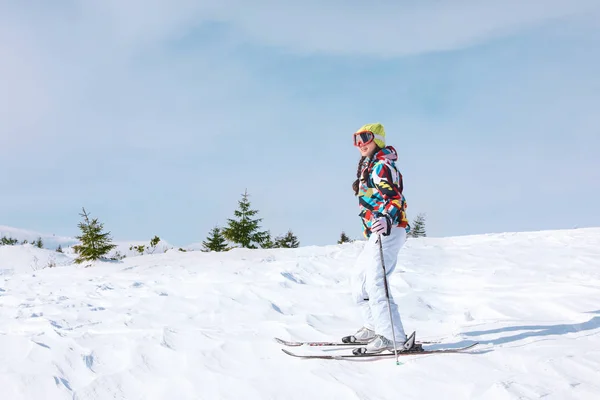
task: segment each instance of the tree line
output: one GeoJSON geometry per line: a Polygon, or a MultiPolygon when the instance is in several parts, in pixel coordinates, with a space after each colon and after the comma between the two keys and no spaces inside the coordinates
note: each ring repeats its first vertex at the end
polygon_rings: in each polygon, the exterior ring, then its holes
{"type": "Polygon", "coordinates": [[[297,248],[300,244],[295,234],[290,230],[284,235],[272,238],[270,230],[261,230],[260,224],[263,218],[257,218],[258,210],[252,208],[247,189],[238,203],[238,207],[234,212],[234,218],[227,219],[227,225],[223,227],[215,226],[210,232],[206,240],[202,242],[203,247],[202,251],[215,251],[219,252],[226,251],[236,247],[253,249],[262,248],[297,248]]]}
{"type": "MultiPolygon", "coordinates": [[[[22,245],[30,243],[26,240],[24,240],[19,243],[19,241],[15,238],[4,236],[0,238],[0,246],[5,245],[16,245],[20,244],[22,245]]],[[[39,248],[43,248],[43,242],[40,236],[38,239],[31,242],[32,245],[39,248]]]]}
{"type": "MultiPolygon", "coordinates": [[[[262,218],[257,218],[258,210],[253,209],[246,189],[238,203],[238,207],[234,212],[233,218],[228,218],[225,226],[216,226],[212,228],[203,242],[201,252],[221,252],[228,251],[234,248],[262,249],[283,248],[297,248],[301,244],[291,229],[286,233],[273,238],[269,230],[262,230],[261,224],[262,218]]],[[[72,247],[77,256],[74,262],[79,263],[103,259],[117,246],[112,243],[110,232],[104,232],[104,225],[96,218],[91,218],[87,211],[83,207],[81,215],[82,221],[78,224],[81,234],[75,238],[81,242],[72,247]]],[[[408,238],[426,237],[425,222],[425,214],[419,214],[412,223],[408,238]]],[[[153,254],[160,240],[159,236],[154,236],[149,245],[139,245],[131,246],[130,249],[142,254],[146,253],[153,254]]],[[[0,245],[13,245],[18,244],[17,239],[2,237],[0,241],[0,245]]],[[[353,242],[342,230],[338,244],[353,242]]],[[[41,238],[32,243],[41,249],[43,245],[41,238]]],[[[118,253],[111,259],[120,259],[125,258],[118,253]]],[[[63,252],[60,244],[56,251],[63,252]]],[[[186,251],[180,247],[179,251],[186,251]]],[[[25,240],[22,244],[28,243],[25,240]]]]}

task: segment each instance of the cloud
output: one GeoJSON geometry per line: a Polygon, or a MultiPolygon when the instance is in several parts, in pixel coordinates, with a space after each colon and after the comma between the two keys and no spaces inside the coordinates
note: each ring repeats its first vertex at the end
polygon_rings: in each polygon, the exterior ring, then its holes
{"type": "Polygon", "coordinates": [[[36,12],[31,12],[31,7],[22,5],[3,5],[3,13],[23,22],[35,23],[32,29],[68,43],[77,43],[81,50],[89,48],[88,55],[110,51],[138,51],[144,47],[160,45],[169,40],[186,35],[189,31],[206,23],[225,23],[236,33],[238,43],[276,46],[288,51],[350,55],[394,56],[460,48],[508,34],[556,19],[600,11],[600,6],[596,0],[531,0],[479,1],[475,0],[439,1],[425,0],[417,2],[401,1],[382,1],[372,2],[332,0],[328,1],[312,0],[285,2],[270,0],[257,0],[249,4],[244,0],[223,0],[219,2],[190,0],[144,0],[88,2],[71,0],[58,5],[37,4],[36,12]]]}
{"type": "Polygon", "coordinates": [[[113,0],[99,4],[86,3],[85,14],[96,18],[99,14],[110,20],[110,28],[123,43],[140,44],[184,35],[188,29],[204,22],[226,23],[235,34],[238,42],[278,47],[285,51],[333,55],[360,55],[382,57],[391,57],[436,51],[457,49],[518,32],[556,19],[587,15],[600,10],[597,0],[533,0],[479,1],[475,0],[441,1],[426,0],[417,2],[401,1],[384,1],[372,2],[331,0],[326,2],[319,0],[284,2],[272,0],[256,0],[251,5],[241,0],[223,0],[219,2],[200,2],[189,0],[162,1],[158,0],[148,2],[139,0],[126,2],[113,0]]]}
{"type": "MultiPolygon", "coordinates": [[[[265,88],[258,80],[263,79],[247,66],[239,50],[245,45],[274,47],[286,53],[361,56],[375,59],[455,49],[514,33],[558,18],[591,15],[600,8],[596,0],[556,1],[486,1],[464,0],[448,2],[432,1],[380,1],[368,3],[355,1],[320,1],[286,2],[259,0],[249,3],[241,0],[204,1],[190,0],[110,0],[95,2],[70,0],[58,3],[36,2],[34,6],[12,1],[0,4],[0,87],[0,151],[5,156],[14,156],[14,149],[40,138],[39,149],[45,149],[50,141],[59,138],[63,141],[62,152],[80,147],[93,135],[99,146],[110,148],[117,138],[128,147],[161,149],[165,146],[161,132],[169,131],[177,143],[192,144],[203,134],[202,121],[220,121],[220,132],[241,130],[247,125],[242,120],[267,120],[271,102],[280,103],[282,95],[275,87],[265,88]],[[259,89],[262,97],[249,102],[259,89]]],[[[202,138],[206,144],[219,133],[214,129],[202,138]]]]}
{"type": "MultiPolygon", "coordinates": [[[[0,118],[0,154],[5,158],[19,159],[26,153],[32,156],[52,150],[53,155],[42,155],[47,160],[85,149],[93,138],[96,148],[117,151],[121,148],[143,148],[166,149],[173,143],[183,145],[203,134],[198,121],[223,118],[235,103],[235,96],[249,81],[243,68],[221,48],[196,49],[192,52],[166,54],[165,41],[194,24],[185,22],[194,14],[190,8],[194,3],[180,1],[173,5],[165,1],[137,2],[65,2],[51,7],[41,2],[34,8],[16,3],[0,4],[0,118]]],[[[206,146],[215,135],[215,129],[203,139],[206,146]]]]}
{"type": "Polygon", "coordinates": [[[599,11],[600,6],[596,0],[581,0],[569,2],[560,0],[543,1],[537,0],[478,1],[474,0],[450,1],[421,1],[417,2],[397,1],[362,2],[331,1],[327,3],[314,0],[300,3],[262,2],[243,13],[233,12],[227,17],[242,35],[248,35],[255,42],[304,53],[312,53],[390,57],[444,50],[453,50],[517,32],[553,19],[587,14],[591,10],[599,11]]]}
{"type": "MultiPolygon", "coordinates": [[[[89,91],[96,84],[108,81],[110,87],[124,83],[123,92],[127,92],[128,82],[136,81],[135,71],[139,70],[144,59],[152,63],[152,54],[173,44],[205,26],[216,23],[224,26],[223,33],[204,54],[190,61],[201,64],[197,75],[208,74],[216,85],[227,86],[229,79],[223,73],[215,75],[215,68],[200,59],[216,62],[236,76],[244,75],[244,68],[234,56],[228,56],[227,46],[251,45],[276,47],[283,51],[304,54],[347,55],[377,57],[391,57],[460,48],[519,31],[556,18],[587,14],[600,8],[596,0],[550,1],[530,0],[485,1],[390,1],[366,2],[333,0],[326,2],[314,0],[295,2],[260,0],[250,3],[240,0],[205,1],[189,0],[111,0],[92,2],[71,0],[55,4],[36,2],[34,6],[18,2],[0,4],[0,77],[0,104],[3,114],[2,137],[25,130],[33,131],[51,125],[51,117],[56,108],[78,108],[78,102],[89,101],[89,91]]],[[[162,65],[164,71],[173,65],[162,65]]]]}

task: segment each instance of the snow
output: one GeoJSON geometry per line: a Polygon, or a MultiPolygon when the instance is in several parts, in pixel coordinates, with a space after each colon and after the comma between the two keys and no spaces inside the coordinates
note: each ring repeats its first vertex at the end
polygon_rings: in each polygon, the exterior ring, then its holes
{"type": "Polygon", "coordinates": [[[73,264],[73,259],[63,254],[57,252],[44,249],[40,249],[30,244],[16,246],[0,246],[0,277],[22,273],[33,272],[50,267],[59,267],[73,264]]]}
{"type": "Polygon", "coordinates": [[[155,249],[150,248],[150,238],[149,240],[123,241],[112,241],[116,246],[110,254],[112,256],[118,252],[121,256],[132,257],[141,255],[135,250],[131,250],[131,246],[137,246],[144,245],[145,247],[144,254],[153,254],[164,253],[169,250],[174,248],[174,246],[165,241],[161,240],[157,245],[155,249]]]}
{"type": "Polygon", "coordinates": [[[54,234],[40,233],[35,231],[0,225],[0,237],[15,238],[21,243],[25,240],[30,243],[31,243],[41,237],[43,243],[43,247],[47,249],[55,250],[58,246],[65,247],[71,246],[78,243],[77,239],[70,237],[58,236],[54,234]]]}
{"type": "MultiPolygon", "coordinates": [[[[482,344],[470,353],[402,357],[403,366],[396,366],[393,357],[373,361],[303,360],[286,356],[272,337],[295,340],[333,340],[354,332],[361,324],[350,294],[349,275],[364,242],[293,249],[252,250],[236,249],[226,253],[179,252],[174,250],[85,267],[70,264],[33,271],[29,265],[32,255],[43,261],[44,250],[25,246],[0,246],[0,268],[11,269],[11,273],[0,275],[0,385],[3,399],[97,399],[476,399],[600,399],[600,228],[497,234],[463,237],[410,239],[400,254],[400,264],[390,281],[407,331],[417,330],[418,340],[442,339],[445,347],[456,347],[478,341],[482,344]]],[[[344,352],[348,350],[289,348],[297,353],[344,352]]]]}

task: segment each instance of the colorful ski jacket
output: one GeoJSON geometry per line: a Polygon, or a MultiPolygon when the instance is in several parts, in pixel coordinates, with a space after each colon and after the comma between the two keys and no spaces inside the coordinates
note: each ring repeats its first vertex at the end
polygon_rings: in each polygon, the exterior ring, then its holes
{"type": "Polygon", "coordinates": [[[379,151],[370,158],[365,158],[362,163],[358,194],[360,211],[359,215],[362,219],[364,236],[368,238],[371,234],[371,227],[377,217],[388,215],[393,225],[410,229],[405,210],[407,206],[403,193],[403,183],[402,176],[396,166],[397,152],[392,146],[387,146],[379,151]]]}

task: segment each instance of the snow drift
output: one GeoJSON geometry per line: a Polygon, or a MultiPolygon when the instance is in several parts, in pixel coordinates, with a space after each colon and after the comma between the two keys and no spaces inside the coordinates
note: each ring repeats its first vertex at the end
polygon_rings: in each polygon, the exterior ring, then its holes
{"type": "MultiPolygon", "coordinates": [[[[297,340],[336,340],[360,327],[359,313],[352,303],[349,281],[350,269],[365,242],[331,246],[265,250],[233,250],[227,253],[169,252],[125,259],[117,263],[100,263],[88,268],[72,265],[32,272],[23,256],[29,249],[20,246],[0,253],[0,265],[13,265],[15,273],[0,276],[0,385],[3,399],[95,399],[442,399],[598,399],[600,392],[600,229],[500,234],[450,238],[410,239],[400,253],[399,264],[390,282],[408,333],[415,329],[420,340],[439,339],[445,343],[428,347],[456,347],[477,341],[481,343],[472,354],[406,356],[398,367],[391,358],[374,361],[300,360],[285,355],[272,337],[297,340]]],[[[346,349],[293,349],[297,352],[350,352],[346,349]]]]}

